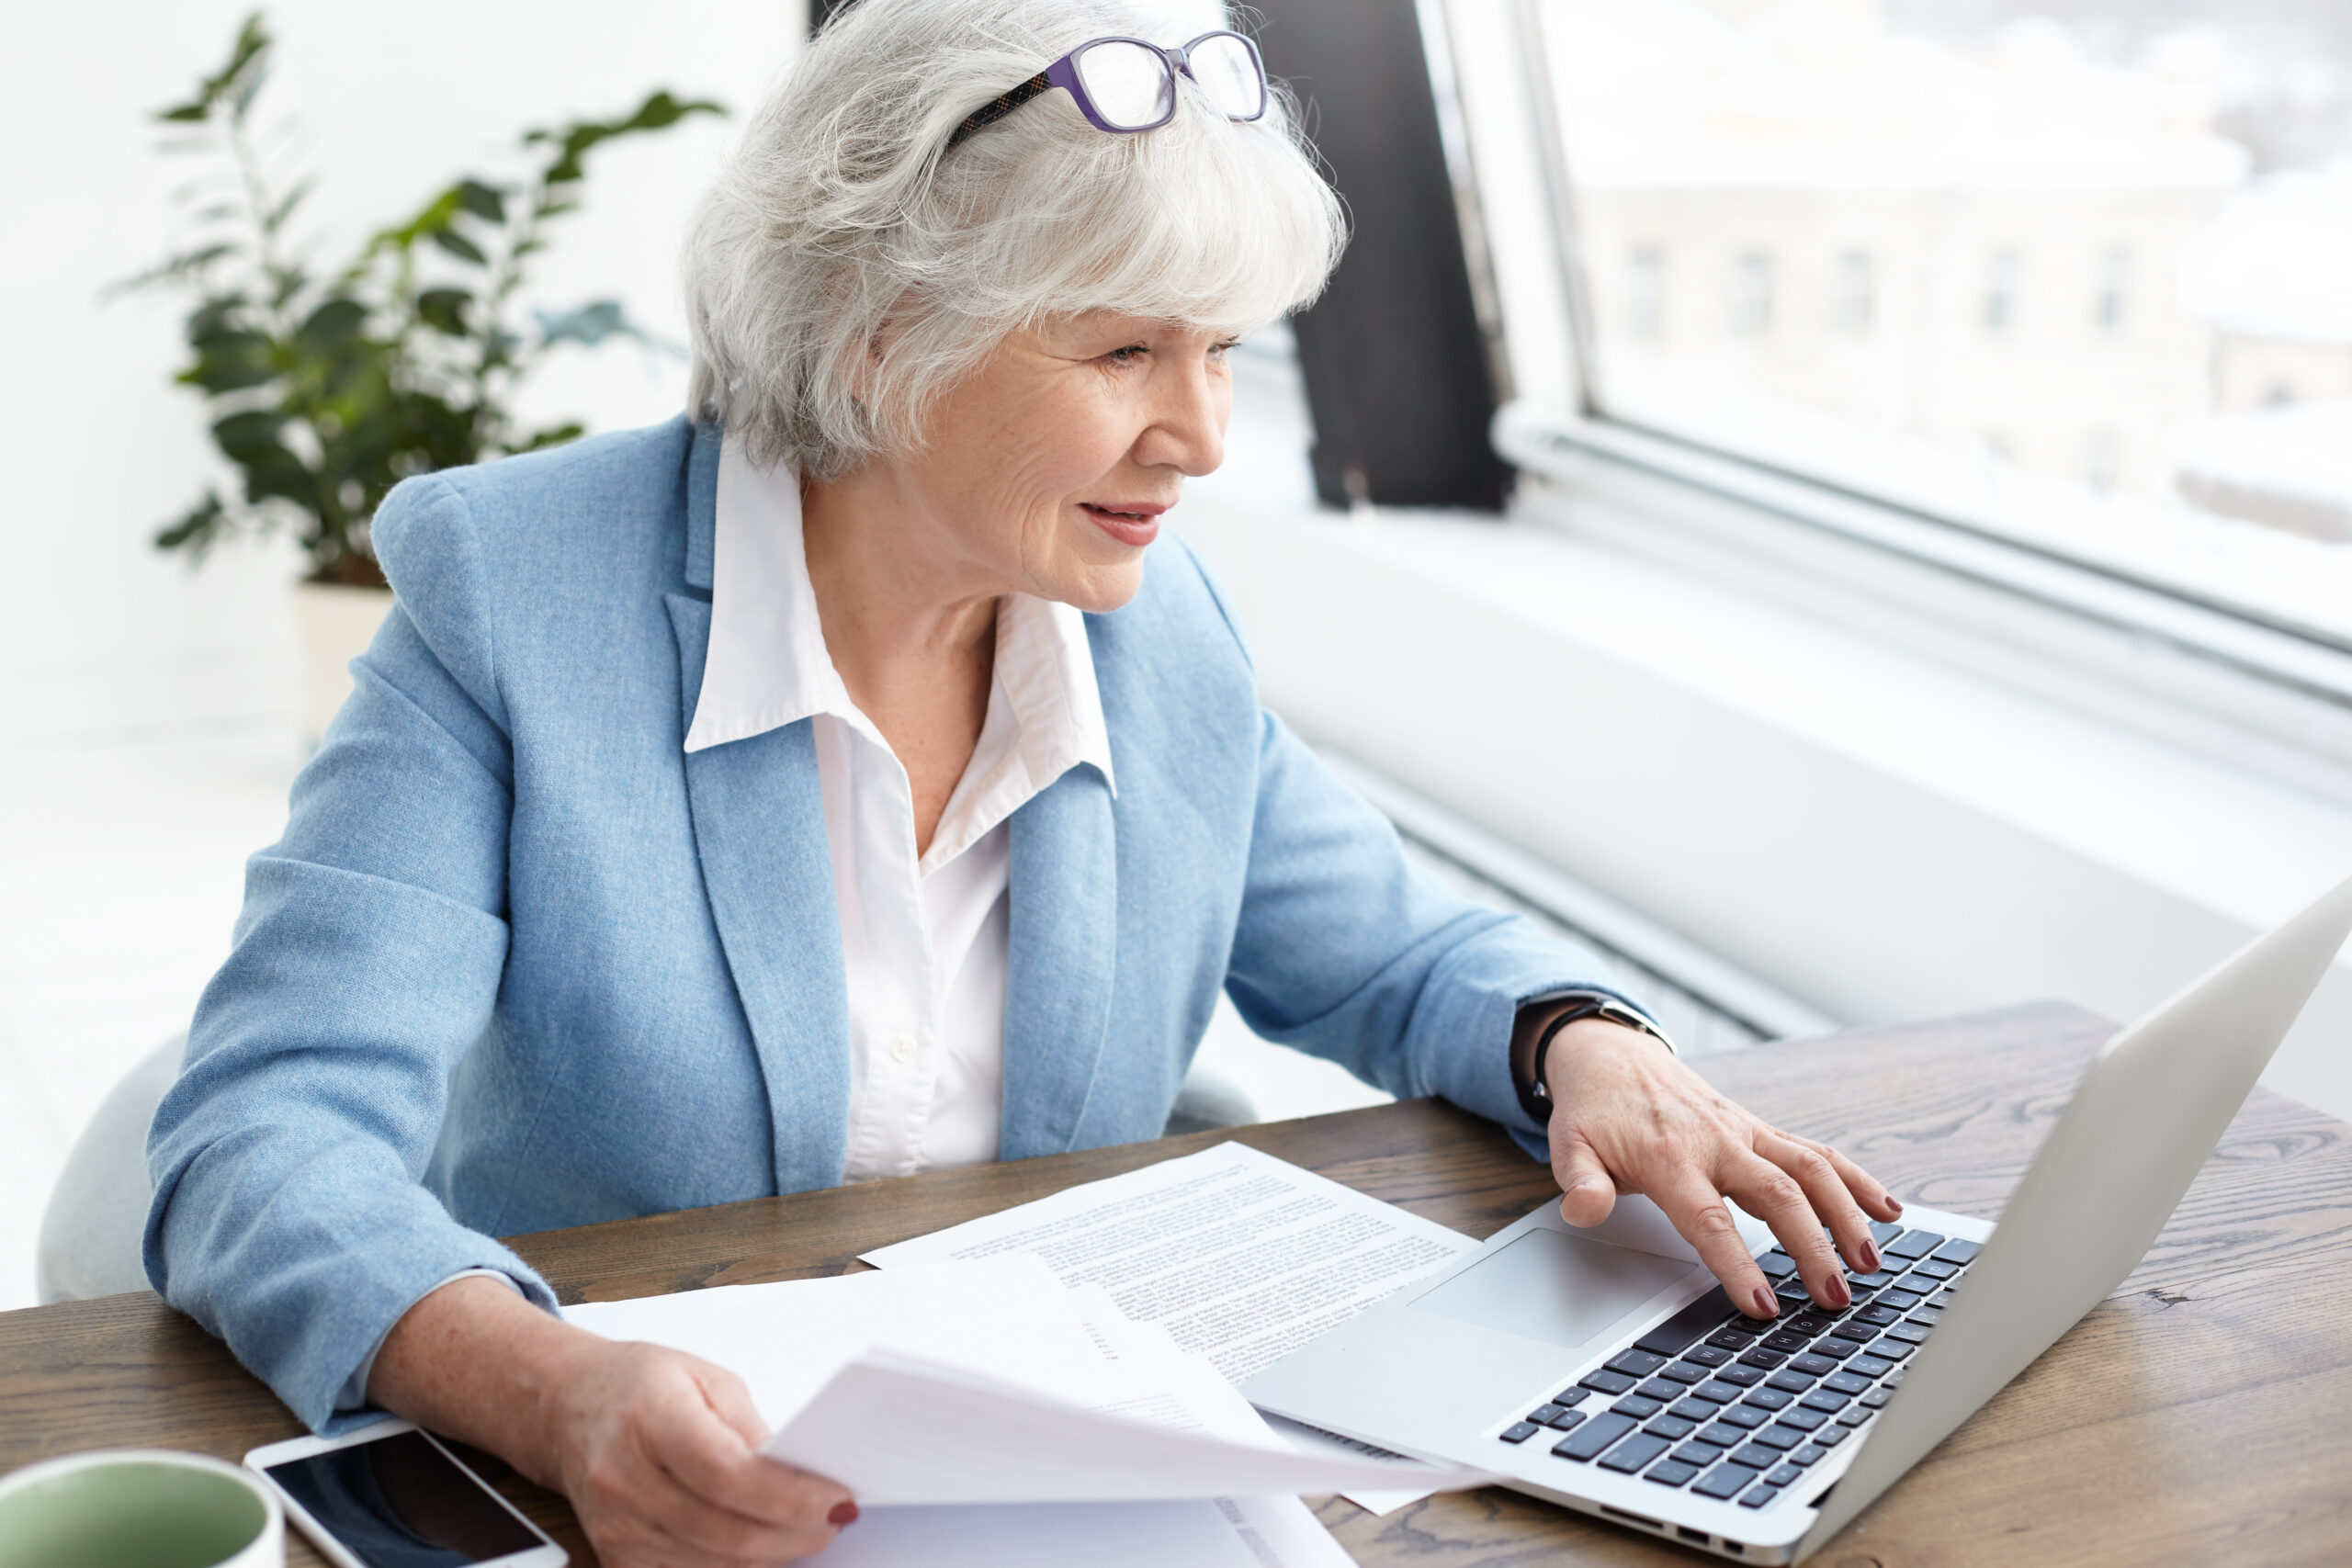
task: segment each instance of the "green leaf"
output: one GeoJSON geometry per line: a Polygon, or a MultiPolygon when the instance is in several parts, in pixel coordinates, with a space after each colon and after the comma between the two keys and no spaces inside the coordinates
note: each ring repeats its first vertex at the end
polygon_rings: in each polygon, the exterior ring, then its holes
{"type": "Polygon", "coordinates": [[[504,195],[499,189],[471,178],[466,178],[456,186],[459,203],[463,209],[490,222],[502,223],[505,221],[504,195]]]}
{"type": "Polygon", "coordinates": [[[297,335],[304,344],[318,348],[332,347],[356,334],[364,326],[368,314],[367,308],[357,300],[338,297],[324,301],[301,323],[297,335]]]}
{"type": "Polygon", "coordinates": [[[586,432],[583,424],[573,421],[561,425],[545,428],[532,434],[520,445],[509,448],[510,456],[534,452],[566,444],[582,436],[586,432]]]}
{"type": "Polygon", "coordinates": [[[209,546],[225,528],[228,519],[217,491],[208,490],[202,501],[181,518],[157,531],[152,542],[158,550],[167,551],[186,547],[199,558],[209,546]]]}
{"type": "Polygon", "coordinates": [[[472,242],[452,229],[441,228],[431,231],[429,239],[444,252],[476,265],[486,265],[488,259],[484,253],[472,242]]]}
{"type": "Polygon", "coordinates": [[[556,129],[535,129],[523,137],[525,146],[553,145],[559,152],[542,174],[542,184],[549,186],[579,181],[584,176],[583,160],[587,152],[605,141],[629,134],[664,129],[691,115],[706,113],[724,117],[727,111],[716,102],[707,100],[680,100],[665,89],[654,92],[628,118],[616,120],[576,121],[556,129]]]}
{"type": "Polygon", "coordinates": [[[272,43],[260,11],[247,15],[232,45],[229,58],[218,72],[199,81],[197,96],[191,101],[156,113],[157,120],[168,122],[204,121],[222,101],[244,100],[240,108],[249,104],[252,91],[257,90],[266,69],[266,57],[272,43]]]}
{"type": "Polygon", "coordinates": [[[474,298],[469,291],[451,287],[424,290],[416,297],[415,308],[418,318],[434,330],[453,337],[466,337],[470,330],[465,315],[474,298]]]}
{"type": "Polygon", "coordinates": [[[284,416],[275,411],[255,410],[233,413],[215,423],[211,428],[215,441],[225,456],[241,466],[267,459],[274,454],[285,451],[277,437],[285,423],[284,416]]]}
{"type": "Polygon", "coordinates": [[[265,384],[277,375],[270,355],[270,340],[261,333],[246,330],[226,330],[206,333],[191,343],[197,353],[196,362],[175,378],[181,384],[196,386],[213,395],[265,384]]]}

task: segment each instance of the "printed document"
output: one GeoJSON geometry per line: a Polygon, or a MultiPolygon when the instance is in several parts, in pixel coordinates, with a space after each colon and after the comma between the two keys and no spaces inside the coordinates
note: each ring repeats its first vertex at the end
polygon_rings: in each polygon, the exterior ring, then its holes
{"type": "Polygon", "coordinates": [[[1100,1285],[1126,1318],[1163,1327],[1180,1349],[1205,1356],[1230,1382],[1239,1382],[1408,1282],[1426,1277],[1477,1245],[1458,1233],[1238,1143],[1227,1143],[865,1254],[865,1260],[883,1268],[1029,1254],[1040,1258],[1066,1287],[1100,1285]]]}

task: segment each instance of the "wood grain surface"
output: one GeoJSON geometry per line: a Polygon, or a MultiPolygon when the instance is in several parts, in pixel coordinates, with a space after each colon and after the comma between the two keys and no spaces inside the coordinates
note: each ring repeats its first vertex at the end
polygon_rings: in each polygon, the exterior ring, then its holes
{"type": "MultiPolygon", "coordinates": [[[[1839,1568],[1951,1563],[2352,1562],[2352,1128],[2257,1089],[2139,1271],[1815,1560],[1839,1568]]],[[[1549,1177],[1489,1124],[1435,1101],[1416,1102],[515,1238],[568,1302],[845,1272],[859,1252],[1232,1137],[1480,1237],[1514,1220],[1550,1194],[1549,1177]]],[[[1725,1091],[1781,1125],[1838,1143],[1910,1201],[1995,1217],[2109,1023],[2075,1009],[2044,1005],[1757,1048],[1698,1064],[1725,1091]]],[[[53,1455],[100,1447],[168,1446],[232,1457],[300,1430],[285,1408],[192,1323],[143,1294],[0,1314],[0,1472],[53,1455]]],[[[1434,1498],[1383,1518],[1331,1498],[1317,1511],[1361,1563],[1453,1568],[1543,1562],[1690,1563],[1698,1558],[1649,1535],[1594,1522],[1500,1489],[1434,1498]]],[[[499,1483],[586,1564],[594,1562],[562,1500],[504,1474],[499,1483]]],[[[289,1538],[289,1562],[322,1561],[289,1538]]]]}

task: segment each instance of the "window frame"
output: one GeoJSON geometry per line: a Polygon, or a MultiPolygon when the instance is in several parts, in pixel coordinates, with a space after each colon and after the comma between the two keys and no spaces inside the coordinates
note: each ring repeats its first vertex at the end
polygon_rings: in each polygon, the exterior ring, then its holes
{"type": "MultiPolygon", "coordinates": [[[[1578,461],[1596,458],[1746,503],[1763,517],[1822,531],[2135,639],[2145,639],[2352,714],[2352,638],[2199,592],[2181,585],[2021,539],[1986,520],[1898,501],[1826,476],[1713,445],[1609,411],[1570,170],[1549,58],[1542,0],[1445,0],[1449,65],[1459,73],[1466,52],[1459,37],[1476,12],[1493,13],[1476,19],[1492,38],[1498,23],[1513,42],[1516,83],[1487,82],[1515,96],[1521,124],[1535,144],[1534,196],[1550,253],[1559,328],[1566,335],[1566,396],[1514,398],[1497,414],[1494,430],[1498,451],[1523,469],[1570,482],[1578,461]]],[[[1490,230],[1499,226],[1495,203],[1481,200],[1490,230]]],[[[1541,381],[1517,366],[1519,385],[1541,381]]],[[[1525,335],[1513,333],[1515,352],[1525,348],[1525,335]]]]}

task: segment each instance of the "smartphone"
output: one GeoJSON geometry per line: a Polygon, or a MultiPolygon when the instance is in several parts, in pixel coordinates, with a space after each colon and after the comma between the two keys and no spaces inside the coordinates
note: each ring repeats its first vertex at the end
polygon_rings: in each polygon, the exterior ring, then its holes
{"type": "Polygon", "coordinates": [[[244,1455],[244,1463],[270,1483],[282,1498],[289,1519],[338,1568],[564,1568],[569,1555],[432,1436],[404,1421],[386,1419],[334,1438],[304,1438],[259,1448],[244,1455]]]}

